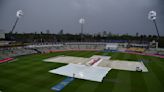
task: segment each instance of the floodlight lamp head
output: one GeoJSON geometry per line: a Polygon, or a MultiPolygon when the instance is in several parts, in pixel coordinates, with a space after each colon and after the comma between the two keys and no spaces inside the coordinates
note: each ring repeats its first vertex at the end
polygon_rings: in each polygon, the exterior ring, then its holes
{"type": "Polygon", "coordinates": [[[79,23],[82,24],[86,23],[85,22],[85,20],[86,19],[83,18],[79,19],[79,23]]]}
{"type": "Polygon", "coordinates": [[[148,19],[153,21],[156,20],[157,13],[155,12],[157,11],[149,11],[148,15],[148,19]]]}
{"type": "Polygon", "coordinates": [[[23,11],[22,10],[18,10],[16,13],[17,18],[21,18],[19,17],[23,16],[23,11]]]}

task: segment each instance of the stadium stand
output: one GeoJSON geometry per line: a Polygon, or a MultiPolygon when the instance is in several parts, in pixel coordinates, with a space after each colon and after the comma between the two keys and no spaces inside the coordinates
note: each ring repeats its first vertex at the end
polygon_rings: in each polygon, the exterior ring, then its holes
{"type": "Polygon", "coordinates": [[[140,46],[138,42],[137,44],[132,43],[134,44],[122,43],[114,43],[96,42],[68,42],[64,43],[41,43],[29,45],[16,47],[0,47],[0,60],[3,60],[9,58],[13,58],[18,56],[31,54],[40,53],[58,52],[61,51],[74,51],[78,50],[91,51],[105,51],[105,49],[108,53],[108,50],[123,52],[128,52],[133,53],[133,52],[138,54],[142,53],[144,55],[153,55],[157,56],[159,55],[164,56],[164,49],[156,48],[147,48],[148,46],[144,44],[140,44],[140,46]]]}
{"type": "Polygon", "coordinates": [[[141,48],[131,47],[129,49],[128,47],[126,51],[129,52],[138,52],[143,53],[145,50],[145,48],[141,48]]]}
{"type": "Polygon", "coordinates": [[[105,48],[106,44],[107,43],[95,42],[72,42],[70,43],[65,43],[65,46],[67,50],[103,50],[105,48]]]}
{"type": "Polygon", "coordinates": [[[7,48],[0,48],[0,58],[1,62],[5,62],[13,59],[14,57],[24,55],[33,54],[38,52],[35,51],[27,48],[21,47],[9,47],[7,48]]]}

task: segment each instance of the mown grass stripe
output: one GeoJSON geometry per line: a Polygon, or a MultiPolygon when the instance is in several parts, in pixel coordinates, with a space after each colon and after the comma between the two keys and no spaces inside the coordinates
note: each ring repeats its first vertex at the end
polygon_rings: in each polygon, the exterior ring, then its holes
{"type": "Polygon", "coordinates": [[[140,59],[147,61],[147,63],[144,63],[148,70],[148,72],[146,73],[144,73],[143,77],[144,75],[145,84],[146,82],[148,92],[163,92],[164,88],[162,87],[160,82],[156,76],[155,74],[150,67],[150,66],[152,63],[153,62],[149,60],[151,60],[150,57],[139,56],[140,59]]]}
{"type": "MultiPolygon", "coordinates": [[[[43,62],[43,59],[60,55],[66,55],[84,57],[89,57],[95,54],[100,55],[104,54],[102,52],[86,51],[72,51],[68,52],[62,52],[43,54],[38,54],[18,57],[18,60],[11,63],[8,63],[0,64],[0,90],[2,89],[3,92],[52,92],[51,87],[53,86],[65,78],[64,76],[57,75],[49,73],[48,71],[55,68],[65,65],[66,64],[53,63],[49,63],[43,62]]],[[[164,80],[163,82],[164,74],[164,59],[157,58],[155,57],[145,56],[137,57],[141,55],[135,55],[119,53],[109,53],[109,56],[110,55],[116,59],[126,60],[124,59],[132,60],[143,59],[151,62],[146,62],[146,66],[148,67],[149,72],[147,73],[141,73],[131,72],[125,71],[111,70],[104,79],[103,83],[92,82],[83,80],[75,79],[75,81],[66,87],[67,88],[62,91],[65,92],[91,92],[121,92],[126,91],[124,92],[129,92],[129,90],[132,92],[163,92],[164,88],[164,80]]]]}
{"type": "MultiPolygon", "coordinates": [[[[145,82],[144,75],[146,73],[142,72],[131,72],[131,92],[148,92],[147,86],[145,82]]],[[[138,60],[142,59],[139,55],[135,55],[138,60]]]]}
{"type": "Polygon", "coordinates": [[[131,79],[130,77],[131,81],[131,92],[149,92],[147,90],[147,86],[145,82],[144,77],[142,72],[131,72],[131,79]]]}
{"type": "Polygon", "coordinates": [[[159,79],[157,78],[155,74],[151,69],[152,68],[149,68],[149,72],[144,74],[144,79],[147,86],[147,88],[148,92],[163,92],[164,88],[162,86],[159,79]]]}
{"type": "Polygon", "coordinates": [[[116,83],[114,87],[112,92],[131,92],[131,86],[130,73],[129,71],[119,71],[117,78],[118,79],[118,83],[116,83]]]}
{"type": "Polygon", "coordinates": [[[108,54],[112,57],[110,58],[114,60],[119,58],[123,56],[121,54],[116,52],[117,53],[113,52],[111,52],[108,54]]]}
{"type": "MultiPolygon", "coordinates": [[[[142,72],[131,72],[131,84],[132,86],[131,91],[134,92],[148,92],[146,82],[145,84],[144,73],[142,72]]],[[[142,59],[139,55],[135,55],[138,60],[141,60],[142,59]]]]}
{"type": "Polygon", "coordinates": [[[80,85],[80,87],[74,92],[87,92],[85,91],[90,92],[95,92],[96,89],[99,83],[96,82],[86,81],[82,84],[84,85],[80,85]]]}
{"type": "MultiPolygon", "coordinates": [[[[119,71],[117,78],[118,78],[118,82],[117,85],[116,83],[112,92],[120,92],[121,91],[126,92],[130,92],[131,90],[131,85],[130,81],[131,83],[130,78],[130,72],[128,71],[119,71]]],[[[128,55],[123,54],[123,55],[122,54],[122,53],[119,55],[122,55],[121,59],[122,58],[123,59],[128,59],[131,57],[128,55]]]]}
{"type": "MultiPolygon", "coordinates": [[[[75,79],[75,80],[65,87],[61,92],[75,92],[80,86],[84,84],[85,80],[75,79]]],[[[87,92],[87,91],[86,90],[86,92],[87,92]]]]}
{"type": "Polygon", "coordinates": [[[164,71],[155,63],[159,63],[157,62],[151,62],[153,63],[149,64],[150,67],[155,74],[158,79],[164,88],[164,71]]]}
{"type": "Polygon", "coordinates": [[[115,84],[116,82],[117,84],[118,78],[117,80],[117,75],[119,71],[115,70],[111,70],[104,79],[102,83],[99,83],[96,89],[95,88],[95,92],[112,92],[113,88],[115,84]]]}

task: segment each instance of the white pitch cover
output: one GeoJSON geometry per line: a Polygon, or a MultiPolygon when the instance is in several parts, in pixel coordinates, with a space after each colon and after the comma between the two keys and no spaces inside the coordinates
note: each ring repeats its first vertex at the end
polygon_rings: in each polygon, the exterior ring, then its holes
{"type": "Polygon", "coordinates": [[[48,72],[52,73],[66,76],[73,77],[73,74],[75,78],[83,79],[92,81],[101,82],[102,82],[103,78],[107,75],[106,74],[112,69],[108,67],[103,67],[93,66],[95,67],[82,65],[74,64],[68,64],[68,65],[60,67],[56,69],[51,70],[48,72]]]}

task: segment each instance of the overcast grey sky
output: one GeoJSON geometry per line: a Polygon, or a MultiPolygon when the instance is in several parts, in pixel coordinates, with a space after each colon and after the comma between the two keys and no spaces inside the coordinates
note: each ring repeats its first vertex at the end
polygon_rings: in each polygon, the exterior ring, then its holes
{"type": "Polygon", "coordinates": [[[24,11],[24,15],[20,20],[15,30],[15,31],[20,32],[33,32],[37,31],[38,32],[43,31],[43,32],[47,29],[49,29],[51,33],[57,33],[63,28],[65,33],[79,33],[80,31],[80,26],[78,22],[79,18],[83,16],[86,20],[84,31],[86,33],[91,33],[100,32],[104,30],[117,34],[117,33],[122,34],[128,33],[133,35],[137,32],[139,32],[139,34],[156,34],[155,28],[152,22],[147,19],[147,15],[150,10],[154,10],[157,11],[157,17],[158,15],[157,21],[159,29],[160,35],[164,35],[164,0],[0,0],[0,29],[2,29],[6,31],[7,32],[11,30],[12,26],[16,19],[15,14],[17,10],[21,9],[24,11]]]}

